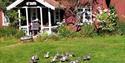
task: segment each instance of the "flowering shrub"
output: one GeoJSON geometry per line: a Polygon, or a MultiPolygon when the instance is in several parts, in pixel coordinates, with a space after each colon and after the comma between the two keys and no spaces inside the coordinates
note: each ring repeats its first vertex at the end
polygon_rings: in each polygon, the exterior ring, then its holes
{"type": "Polygon", "coordinates": [[[99,13],[97,13],[96,17],[98,22],[100,23],[99,26],[99,31],[106,32],[111,32],[116,30],[116,26],[117,22],[116,22],[118,19],[114,8],[112,6],[109,13],[108,10],[104,9],[105,10],[99,9],[99,11],[98,9],[99,13]]]}
{"type": "Polygon", "coordinates": [[[58,32],[60,36],[65,37],[67,37],[71,35],[70,29],[69,31],[66,24],[64,24],[62,25],[58,28],[58,32]]]}

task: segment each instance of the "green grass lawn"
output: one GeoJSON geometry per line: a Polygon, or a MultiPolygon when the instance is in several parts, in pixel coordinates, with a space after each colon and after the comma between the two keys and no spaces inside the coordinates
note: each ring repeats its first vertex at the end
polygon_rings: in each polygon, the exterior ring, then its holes
{"type": "Polygon", "coordinates": [[[73,53],[77,56],[76,57],[71,59],[77,59],[77,57],[80,57],[86,54],[90,53],[92,57],[92,59],[90,61],[84,62],[83,61],[79,63],[125,63],[125,36],[107,36],[105,37],[101,37],[85,38],[78,38],[66,39],[62,39],[57,41],[53,41],[49,40],[44,42],[40,42],[24,43],[20,43],[16,41],[15,40],[10,38],[11,39],[6,39],[4,40],[0,39],[0,63],[29,63],[30,58],[33,54],[37,54],[40,58],[39,63],[50,63],[50,59],[52,58],[47,59],[46,60],[43,56],[45,52],[49,51],[51,55],[51,56],[55,56],[53,55],[57,53],[55,52],[61,52],[59,53],[68,52],[73,53]]]}

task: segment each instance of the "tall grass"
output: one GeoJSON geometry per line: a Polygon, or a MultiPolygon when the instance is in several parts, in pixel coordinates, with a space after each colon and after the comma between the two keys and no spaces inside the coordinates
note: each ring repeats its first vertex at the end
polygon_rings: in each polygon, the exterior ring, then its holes
{"type": "Polygon", "coordinates": [[[24,32],[23,31],[19,31],[19,30],[13,27],[3,27],[5,28],[0,28],[0,37],[14,37],[19,38],[24,35],[24,32]]]}

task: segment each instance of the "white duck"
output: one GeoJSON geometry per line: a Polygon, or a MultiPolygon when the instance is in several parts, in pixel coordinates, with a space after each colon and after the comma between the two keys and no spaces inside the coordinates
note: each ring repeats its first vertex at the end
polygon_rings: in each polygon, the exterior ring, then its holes
{"type": "Polygon", "coordinates": [[[39,59],[37,55],[33,55],[31,58],[31,59],[30,63],[37,63],[39,59]]]}
{"type": "Polygon", "coordinates": [[[50,57],[49,54],[51,52],[47,52],[44,56],[45,58],[49,58],[50,57]]]}
{"type": "Polygon", "coordinates": [[[73,60],[75,61],[71,61],[68,63],[79,63],[79,60],[73,60]]]}

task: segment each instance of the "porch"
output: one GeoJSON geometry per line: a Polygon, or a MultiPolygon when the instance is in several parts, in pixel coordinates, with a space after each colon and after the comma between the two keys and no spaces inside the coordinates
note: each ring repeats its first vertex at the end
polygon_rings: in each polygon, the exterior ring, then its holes
{"type": "Polygon", "coordinates": [[[42,33],[47,32],[49,34],[50,34],[54,31],[52,29],[56,28],[57,26],[56,22],[55,21],[55,16],[54,18],[55,11],[51,10],[50,8],[42,7],[36,6],[38,7],[23,7],[20,9],[18,9],[18,17],[21,18],[21,16],[22,16],[27,19],[22,20],[24,19],[19,19],[19,29],[25,31],[26,35],[31,35],[30,30],[30,25],[31,21],[32,21],[36,18],[38,18],[40,25],[40,31],[38,32],[42,33]]]}
{"type": "Polygon", "coordinates": [[[51,34],[53,32],[53,28],[54,30],[57,26],[57,22],[61,21],[60,18],[60,12],[59,14],[60,10],[59,9],[55,9],[55,7],[48,3],[44,1],[40,0],[30,0],[32,1],[26,0],[18,0],[16,1],[7,7],[7,10],[10,10],[14,8],[15,9],[19,12],[18,13],[19,21],[18,19],[19,23],[19,29],[22,30],[27,34],[25,35],[31,35],[30,31],[30,27],[31,21],[32,21],[36,18],[37,18],[40,24],[40,31],[38,32],[42,33],[46,32],[49,34],[51,34]],[[21,18],[23,17],[24,19],[21,18]]]}

